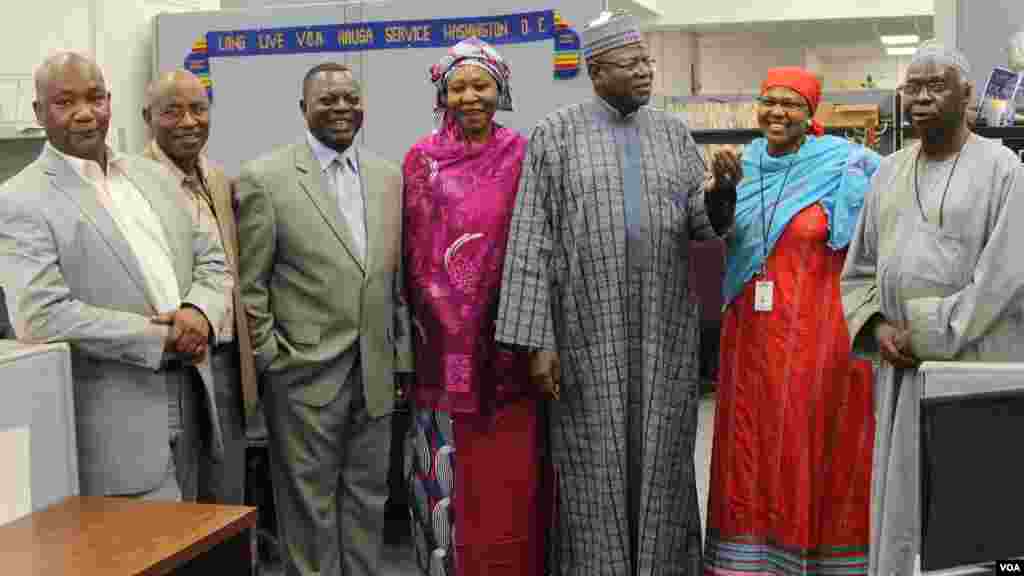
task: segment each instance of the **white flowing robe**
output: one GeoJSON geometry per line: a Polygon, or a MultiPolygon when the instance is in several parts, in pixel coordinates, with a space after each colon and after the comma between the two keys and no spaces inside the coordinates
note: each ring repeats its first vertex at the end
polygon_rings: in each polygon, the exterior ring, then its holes
{"type": "MultiPolygon", "coordinates": [[[[920,160],[920,186],[915,194],[915,163],[921,146],[910,146],[883,160],[866,200],[847,258],[841,281],[844,309],[855,353],[878,360],[877,342],[867,328],[871,317],[880,313],[892,324],[910,329],[912,353],[923,361],[953,360],[997,362],[1024,361],[1024,259],[1017,257],[1024,248],[1024,169],[1013,153],[998,142],[970,135],[958,161],[933,164],[920,160]]],[[[917,556],[919,523],[917,462],[918,456],[918,391],[914,385],[917,370],[898,370],[883,361],[875,383],[876,436],[873,459],[870,561],[870,575],[913,575],[917,556]]]]}

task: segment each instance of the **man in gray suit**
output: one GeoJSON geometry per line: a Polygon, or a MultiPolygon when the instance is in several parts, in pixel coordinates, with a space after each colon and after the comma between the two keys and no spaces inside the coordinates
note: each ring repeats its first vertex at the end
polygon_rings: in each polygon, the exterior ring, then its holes
{"type": "MultiPolygon", "coordinates": [[[[208,357],[211,326],[221,323],[232,280],[216,236],[192,220],[184,199],[164,168],[146,159],[118,155],[104,144],[110,120],[110,96],[101,71],[92,60],[74,53],[62,53],[48,59],[36,72],[36,116],[49,139],[38,159],[0,187],[0,273],[18,339],[29,342],[68,342],[71,346],[81,493],[89,495],[128,495],[157,499],[194,499],[198,407],[205,403],[207,419],[217,412],[208,357]]],[[[220,428],[212,419],[216,447],[222,450],[220,428]]]]}
{"type": "Polygon", "coordinates": [[[268,424],[271,465],[280,536],[288,575],[370,575],[379,573],[382,525],[388,493],[390,419],[395,393],[395,373],[412,371],[407,312],[396,296],[400,293],[401,179],[399,168],[352,144],[364,118],[360,86],[346,66],[326,62],[311,69],[304,78],[301,106],[308,130],[305,138],[244,166],[238,183],[241,298],[247,311],[268,424]]]}

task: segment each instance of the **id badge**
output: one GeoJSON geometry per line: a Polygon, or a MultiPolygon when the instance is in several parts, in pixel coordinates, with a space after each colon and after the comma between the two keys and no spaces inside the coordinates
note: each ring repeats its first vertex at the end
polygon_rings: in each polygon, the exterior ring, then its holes
{"type": "Polygon", "coordinates": [[[771,281],[756,281],[755,285],[754,304],[754,310],[757,312],[771,312],[773,309],[774,283],[771,281]]]}

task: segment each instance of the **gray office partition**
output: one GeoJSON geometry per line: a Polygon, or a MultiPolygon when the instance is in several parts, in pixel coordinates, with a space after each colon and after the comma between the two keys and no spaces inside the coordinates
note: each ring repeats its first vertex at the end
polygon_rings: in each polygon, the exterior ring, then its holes
{"type": "Polygon", "coordinates": [[[0,340],[0,430],[27,428],[29,432],[30,473],[29,474],[32,510],[37,511],[79,492],[79,484],[75,426],[74,396],[72,386],[69,347],[65,344],[39,345],[25,345],[12,340],[0,340]]]}

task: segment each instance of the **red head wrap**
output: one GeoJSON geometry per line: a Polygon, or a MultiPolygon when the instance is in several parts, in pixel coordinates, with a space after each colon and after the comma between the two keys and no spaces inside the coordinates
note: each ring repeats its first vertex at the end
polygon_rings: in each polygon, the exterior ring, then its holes
{"type": "Polygon", "coordinates": [[[817,136],[824,135],[824,127],[817,121],[813,119],[821,97],[821,86],[816,76],[804,69],[797,67],[780,67],[770,69],[761,87],[762,94],[774,87],[782,87],[790,89],[798,93],[807,101],[812,118],[810,131],[817,136]]]}

